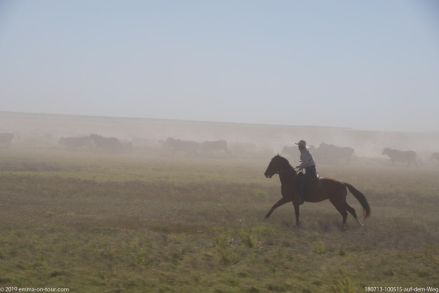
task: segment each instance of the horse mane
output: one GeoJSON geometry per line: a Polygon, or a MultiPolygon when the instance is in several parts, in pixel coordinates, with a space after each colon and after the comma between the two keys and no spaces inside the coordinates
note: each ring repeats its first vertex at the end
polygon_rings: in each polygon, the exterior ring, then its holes
{"type": "Polygon", "coordinates": [[[280,163],[282,167],[290,171],[295,175],[297,175],[296,171],[295,170],[291,165],[287,159],[279,155],[276,155],[275,157],[280,163]]]}

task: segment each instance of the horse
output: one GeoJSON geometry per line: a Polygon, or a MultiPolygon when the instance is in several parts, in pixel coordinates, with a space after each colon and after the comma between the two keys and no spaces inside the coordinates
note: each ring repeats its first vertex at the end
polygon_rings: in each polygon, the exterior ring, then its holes
{"type": "MultiPolygon", "coordinates": [[[[364,214],[364,219],[370,216],[371,210],[366,197],[352,185],[348,183],[344,183],[333,179],[325,178],[320,178],[314,187],[305,194],[305,201],[315,203],[328,199],[342,216],[342,230],[346,225],[348,211],[360,225],[363,226],[357,216],[355,209],[346,202],[347,190],[349,190],[360,203],[363,208],[364,214]]],[[[278,174],[281,182],[281,192],[282,198],[274,204],[264,218],[268,219],[275,209],[291,201],[294,207],[296,222],[296,226],[300,226],[299,214],[300,216],[300,199],[297,190],[297,181],[299,177],[294,168],[290,165],[289,161],[280,155],[276,155],[271,160],[264,174],[266,178],[271,178],[274,174],[278,174]]]]}

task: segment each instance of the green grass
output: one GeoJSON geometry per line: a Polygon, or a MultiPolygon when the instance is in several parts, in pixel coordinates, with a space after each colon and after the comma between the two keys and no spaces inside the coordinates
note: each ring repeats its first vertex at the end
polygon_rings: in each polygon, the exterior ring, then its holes
{"type": "MultiPolygon", "coordinates": [[[[438,272],[439,268],[439,217],[437,210],[439,199],[439,170],[382,168],[352,167],[340,168],[322,167],[319,171],[323,175],[349,182],[365,193],[372,208],[372,215],[363,229],[349,217],[347,232],[340,229],[341,217],[329,202],[306,204],[301,210],[302,228],[293,226],[293,210],[290,203],[280,208],[267,221],[263,220],[265,213],[280,196],[280,186],[277,177],[270,180],[262,176],[269,158],[265,161],[256,160],[157,158],[141,154],[115,156],[55,151],[1,150],[0,158],[0,286],[37,287],[69,287],[72,292],[364,292],[364,286],[439,286],[438,272]]],[[[361,213],[359,203],[350,195],[347,200],[361,213]]]]}

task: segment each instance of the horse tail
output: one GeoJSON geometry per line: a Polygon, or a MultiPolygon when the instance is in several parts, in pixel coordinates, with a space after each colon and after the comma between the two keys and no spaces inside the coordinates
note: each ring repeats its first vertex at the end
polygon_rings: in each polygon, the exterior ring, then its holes
{"type": "Polygon", "coordinates": [[[367,200],[363,193],[362,193],[350,184],[348,183],[344,183],[344,184],[348,189],[360,203],[362,206],[364,210],[364,218],[366,218],[370,216],[370,214],[371,210],[367,200]]]}

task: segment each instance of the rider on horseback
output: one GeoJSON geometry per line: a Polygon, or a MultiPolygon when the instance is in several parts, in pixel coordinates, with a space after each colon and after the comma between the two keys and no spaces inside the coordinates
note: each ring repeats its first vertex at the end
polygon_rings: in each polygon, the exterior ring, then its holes
{"type": "Polygon", "coordinates": [[[310,153],[306,147],[306,143],[304,140],[300,140],[297,144],[300,151],[300,165],[296,167],[299,171],[305,169],[305,174],[298,183],[298,191],[300,198],[300,204],[304,203],[305,195],[305,189],[306,185],[311,185],[309,184],[317,181],[317,177],[315,164],[313,159],[310,153]]]}

